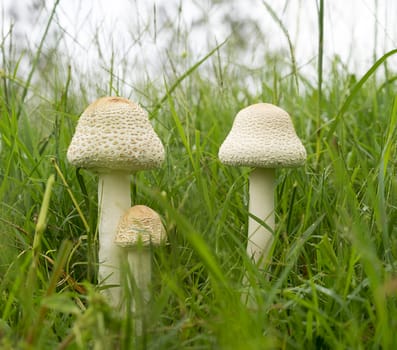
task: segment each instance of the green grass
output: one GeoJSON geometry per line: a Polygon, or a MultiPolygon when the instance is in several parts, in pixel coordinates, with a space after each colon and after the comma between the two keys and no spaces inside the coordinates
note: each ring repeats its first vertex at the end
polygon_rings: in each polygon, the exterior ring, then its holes
{"type": "MultiPolygon", "coordinates": [[[[96,284],[97,214],[97,178],[84,170],[77,171],[66,160],[66,153],[79,115],[91,101],[90,95],[123,94],[128,81],[114,75],[113,67],[106,68],[107,75],[96,80],[89,75],[52,62],[46,71],[40,71],[38,63],[46,54],[42,45],[29,54],[34,63],[25,79],[20,73],[21,56],[10,41],[11,34],[0,39],[3,66],[0,78],[0,349],[108,349],[112,347],[126,349],[339,349],[396,348],[397,306],[397,193],[396,160],[397,94],[396,73],[387,69],[385,62],[397,52],[386,53],[361,77],[356,77],[335,57],[326,80],[321,67],[318,71],[320,83],[302,76],[294,63],[270,54],[259,71],[233,64],[222,53],[234,54],[233,37],[215,49],[210,47],[208,56],[181,62],[173,61],[174,71],[166,74],[163,83],[147,81],[135,85],[133,99],[142,103],[149,112],[152,124],[166,147],[166,160],[160,169],[139,173],[132,177],[133,203],[146,204],[160,213],[167,228],[169,244],[154,251],[153,295],[143,337],[134,337],[135,314],[120,315],[107,305],[96,284]],[[276,238],[266,270],[260,270],[247,259],[245,252],[247,225],[248,169],[226,167],[218,161],[217,152],[239,109],[259,101],[272,102],[290,112],[297,132],[307,150],[308,158],[304,168],[277,170],[276,212],[276,238]],[[257,307],[253,308],[241,303],[242,278],[246,273],[251,284],[257,307]],[[244,80],[248,76],[258,83],[256,93],[245,87],[244,80]],[[284,76],[285,70],[293,72],[292,78],[284,76]],[[379,68],[387,71],[383,78],[379,68]]],[[[51,17],[47,25],[55,25],[51,17]]]]}

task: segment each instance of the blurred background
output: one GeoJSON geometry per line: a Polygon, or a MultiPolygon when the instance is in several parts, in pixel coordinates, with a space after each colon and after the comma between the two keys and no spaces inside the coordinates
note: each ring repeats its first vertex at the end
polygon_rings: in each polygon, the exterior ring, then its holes
{"type": "MultiPolygon", "coordinates": [[[[318,53],[319,1],[313,0],[284,1],[280,0],[215,0],[211,1],[185,0],[161,0],[152,1],[127,0],[99,1],[61,0],[54,11],[55,20],[51,25],[43,46],[42,65],[47,66],[54,62],[63,62],[65,67],[72,65],[73,71],[83,74],[108,77],[110,68],[115,78],[124,81],[125,94],[130,95],[138,83],[148,80],[162,84],[165,78],[182,71],[196,62],[219,44],[227,40],[218,53],[225,64],[250,70],[263,69],[263,62],[275,62],[267,69],[281,71],[286,75],[291,74],[291,64],[295,64],[298,71],[306,76],[315,79],[318,53]]],[[[336,60],[353,74],[363,74],[378,57],[397,46],[397,29],[395,25],[397,13],[397,2],[393,0],[333,0],[324,2],[324,72],[329,72],[336,60]]],[[[1,0],[1,28],[4,40],[12,38],[22,68],[29,69],[29,52],[36,52],[47,23],[57,1],[31,0],[1,0]]],[[[244,82],[250,89],[257,90],[261,83],[247,77],[244,82]]],[[[389,64],[396,67],[396,58],[390,58],[389,64]]]]}

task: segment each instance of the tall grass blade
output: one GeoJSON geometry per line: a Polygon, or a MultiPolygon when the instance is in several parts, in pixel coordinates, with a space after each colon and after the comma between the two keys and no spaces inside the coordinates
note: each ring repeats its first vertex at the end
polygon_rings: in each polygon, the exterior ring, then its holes
{"type": "Polygon", "coordinates": [[[277,14],[269,4],[265,1],[263,1],[263,5],[264,5],[271,16],[279,26],[286,38],[288,43],[291,59],[292,73],[294,77],[294,81],[296,86],[296,90],[299,91],[298,73],[294,49],[289,33],[282,21],[277,14]]]}
{"type": "Polygon", "coordinates": [[[395,97],[386,133],[386,140],[381,153],[378,174],[378,190],[377,188],[378,202],[377,210],[378,218],[378,222],[383,235],[383,243],[385,251],[385,256],[388,262],[392,264],[392,258],[391,251],[392,251],[389,233],[389,228],[388,221],[386,191],[386,182],[388,178],[387,173],[389,166],[390,157],[394,146],[392,141],[393,141],[397,125],[397,97],[395,97]]]}
{"type": "Polygon", "coordinates": [[[51,195],[53,186],[55,182],[55,177],[52,173],[47,182],[46,188],[44,194],[42,203],[38,217],[37,221],[36,226],[35,234],[32,248],[33,250],[34,265],[38,264],[36,261],[38,258],[42,237],[47,226],[47,220],[51,195]]]}
{"type": "Polygon", "coordinates": [[[54,167],[56,171],[67,191],[75,207],[84,226],[87,233],[91,232],[90,231],[90,227],[87,220],[84,215],[72,191],[61,170],[57,164],[55,159],[51,159],[54,167]]]}
{"type": "Polygon", "coordinates": [[[159,109],[160,109],[163,103],[167,101],[168,98],[173,92],[181,83],[182,81],[190,75],[199,67],[220,49],[228,40],[228,38],[227,38],[213,49],[206,55],[192,66],[188,69],[179,77],[177,79],[167,90],[167,92],[159,101],[155,107],[154,106],[153,113],[154,113],[159,109]]]}
{"type": "Polygon", "coordinates": [[[41,55],[42,54],[43,46],[45,42],[51,25],[55,16],[57,7],[58,7],[60,0],[56,0],[53,6],[43,34],[36,52],[35,56],[33,60],[31,69],[28,75],[24,88],[22,92],[19,108],[16,117],[18,120],[23,110],[23,105],[29,89],[33,75],[35,71],[41,55]]]}
{"type": "Polygon", "coordinates": [[[323,81],[323,67],[324,45],[324,0],[318,0],[318,27],[319,31],[318,38],[318,51],[317,78],[318,82],[317,83],[318,102],[317,117],[317,123],[316,127],[317,131],[316,148],[316,157],[317,163],[320,156],[321,142],[321,136],[320,132],[321,128],[322,103],[322,97],[323,93],[322,89],[323,81]]]}
{"type": "Polygon", "coordinates": [[[273,302],[277,294],[280,290],[283,284],[290,273],[290,272],[297,260],[303,246],[315,231],[322,221],[326,215],[321,215],[306,231],[302,233],[301,237],[298,237],[294,245],[291,247],[286,266],[281,274],[275,282],[266,298],[265,303],[266,307],[269,307],[273,302]]]}
{"type": "Polygon", "coordinates": [[[357,94],[363,86],[367,81],[388,58],[396,54],[397,54],[397,48],[388,52],[378,59],[374,64],[355,85],[343,103],[336,116],[332,122],[329,129],[327,139],[330,140],[333,135],[334,135],[335,131],[343,116],[346,112],[357,94]]]}

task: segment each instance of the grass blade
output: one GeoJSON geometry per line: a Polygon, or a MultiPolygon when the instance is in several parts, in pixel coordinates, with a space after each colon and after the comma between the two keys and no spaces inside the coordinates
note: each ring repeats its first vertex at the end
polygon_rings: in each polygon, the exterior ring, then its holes
{"type": "Polygon", "coordinates": [[[227,38],[213,49],[206,55],[187,70],[168,88],[166,93],[160,100],[154,108],[153,111],[154,114],[158,109],[160,109],[163,103],[167,101],[168,98],[173,92],[181,83],[181,82],[191,74],[208,59],[222,47],[228,40],[228,38],[227,38]]]}
{"type": "Polygon", "coordinates": [[[290,55],[291,57],[292,73],[294,77],[294,83],[295,81],[297,91],[299,91],[299,86],[297,70],[296,57],[295,59],[294,49],[289,33],[287,29],[280,18],[278,17],[276,13],[270,5],[265,1],[263,1],[263,5],[264,5],[271,16],[279,26],[281,29],[287,40],[289,48],[290,55]]]}
{"type": "Polygon", "coordinates": [[[352,89],[350,94],[348,95],[338,112],[338,113],[332,122],[329,130],[327,139],[330,140],[334,133],[339,123],[342,119],[342,116],[345,114],[353,100],[362,87],[367,81],[385,61],[390,57],[397,54],[397,48],[388,52],[376,61],[374,64],[364,75],[355,85],[352,89]]]}
{"type": "Polygon", "coordinates": [[[20,106],[17,113],[17,119],[19,119],[23,109],[23,104],[27,95],[31,82],[32,79],[41,55],[45,41],[54,18],[58,4],[59,4],[60,0],[56,0],[54,4],[51,12],[45,29],[37,50],[34,58],[32,64],[32,66],[27,78],[26,83],[22,92],[20,106]]]}

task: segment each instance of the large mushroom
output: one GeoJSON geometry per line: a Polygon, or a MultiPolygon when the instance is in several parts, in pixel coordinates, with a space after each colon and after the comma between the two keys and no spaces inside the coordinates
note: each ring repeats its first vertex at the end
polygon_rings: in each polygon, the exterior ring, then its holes
{"type": "Polygon", "coordinates": [[[289,115],[282,109],[269,103],[257,103],[242,109],[236,116],[231,130],[219,150],[219,158],[222,163],[234,166],[245,166],[253,168],[249,176],[249,213],[247,254],[258,264],[264,263],[272,243],[275,224],[274,209],[275,168],[283,167],[295,167],[300,166],[305,162],[306,156],[305,148],[297,136],[289,115]]]}
{"type": "MultiPolygon", "coordinates": [[[[92,103],[82,114],[78,122],[75,133],[67,152],[67,158],[72,165],[89,170],[99,176],[98,191],[98,204],[99,262],[98,281],[105,286],[112,286],[119,285],[119,275],[118,262],[119,249],[114,242],[119,221],[125,211],[131,206],[130,175],[141,170],[147,170],[159,167],[164,159],[164,148],[159,138],[153,129],[148,118],[147,112],[138,105],[124,98],[118,97],[103,97],[92,103]]],[[[119,288],[106,288],[105,291],[110,303],[117,304],[119,300],[119,288]]]]}

